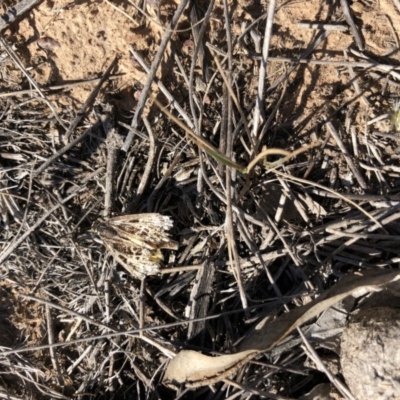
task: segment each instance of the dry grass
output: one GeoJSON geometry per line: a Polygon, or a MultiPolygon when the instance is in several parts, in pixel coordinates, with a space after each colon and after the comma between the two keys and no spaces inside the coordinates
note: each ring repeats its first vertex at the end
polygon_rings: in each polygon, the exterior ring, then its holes
{"type": "MultiPolygon", "coordinates": [[[[181,349],[200,350],[208,354],[228,354],[260,318],[299,306],[317,296],[346,274],[361,269],[397,267],[400,258],[398,221],[400,217],[398,137],[388,115],[399,94],[398,72],[387,68],[398,61],[398,46],[392,55],[365,60],[354,51],[336,58],[337,64],[314,66],[313,53],[321,60],[332,61],[333,49],[323,53],[326,35],[318,33],[299,50],[279,48],[275,31],[270,38],[263,36],[267,14],[261,8],[242,38],[225,28],[206,30],[204,38],[214,46],[205,48],[205,57],[196,63],[197,45],[185,38],[189,32],[172,34],[171,58],[161,57],[161,72],[154,81],[151,94],[166,105],[175,102],[171,111],[223,153],[245,167],[265,146],[293,151],[321,140],[323,144],[274,169],[260,164],[247,176],[220,164],[197,148],[179,127],[160,113],[151,100],[127,114],[119,109],[118,87],[107,77],[93,91],[93,100],[80,110],[61,105],[69,90],[37,90],[12,55],[19,51],[1,49],[0,145],[1,172],[0,337],[0,398],[64,399],[209,398],[251,398],[248,388],[283,398],[298,398],[319,383],[330,381],[317,370],[305,365],[307,356],[296,337],[283,349],[246,365],[234,379],[242,389],[223,383],[186,393],[176,393],[160,384],[167,361],[181,349]],[[128,275],[105,250],[90,227],[103,216],[153,212],[171,216],[174,222],[171,236],[180,243],[178,251],[166,251],[162,275],[139,281],[128,275]],[[264,45],[271,40],[270,56],[276,57],[263,69],[254,54],[260,51],[258,40],[264,45]],[[317,85],[327,69],[338,78],[335,84],[317,85]],[[257,80],[265,74],[262,102],[256,102],[257,80]],[[283,62],[281,58],[301,56],[306,64],[283,62]],[[223,66],[229,91],[217,67],[216,59],[223,66]],[[203,59],[209,81],[201,81],[203,59]],[[22,94],[5,95],[14,90],[28,90],[22,94]],[[366,68],[348,62],[369,63],[366,68]],[[133,141],[121,145],[129,134],[133,141]],[[308,85],[302,74],[312,77],[308,85]],[[253,122],[257,113],[263,118],[253,122]]],[[[210,9],[212,18],[223,18],[224,8],[219,4],[210,9]]],[[[172,18],[161,9],[160,19],[163,25],[172,18]]],[[[152,59],[146,61],[133,53],[134,62],[151,64],[152,59]]],[[[138,96],[149,98],[137,82],[138,96]]],[[[236,14],[231,10],[230,16],[237,27],[236,14]]]]}

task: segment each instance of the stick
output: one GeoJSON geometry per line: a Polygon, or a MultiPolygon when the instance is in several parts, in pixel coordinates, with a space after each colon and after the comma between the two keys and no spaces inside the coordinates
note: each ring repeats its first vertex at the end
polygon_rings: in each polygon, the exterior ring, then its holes
{"type": "Polygon", "coordinates": [[[69,138],[78,125],[85,114],[87,109],[94,101],[100,89],[103,84],[108,78],[112,70],[118,61],[118,57],[115,57],[103,76],[99,82],[90,94],[86,101],[83,105],[75,118],[72,122],[65,135],[66,138],[69,138]]]}
{"type": "MultiPolygon", "coordinates": [[[[170,29],[166,31],[163,38],[158,51],[155,57],[153,62],[146,82],[141,92],[141,95],[131,125],[133,128],[137,128],[138,123],[144,109],[148,94],[154,79],[156,73],[158,69],[162,59],[165,55],[165,50],[175,28],[189,0],[182,0],[174,15],[170,25],[170,29]]],[[[121,149],[126,152],[130,146],[132,142],[134,135],[131,131],[127,137],[121,149]]]]}
{"type": "Polygon", "coordinates": [[[24,13],[42,2],[44,0],[22,0],[17,4],[0,17],[0,32],[5,29],[19,17],[24,13]]]}
{"type": "Polygon", "coordinates": [[[352,33],[356,42],[357,46],[358,47],[360,51],[364,51],[365,47],[361,37],[359,33],[351,15],[350,7],[349,6],[346,0],[340,0],[341,5],[346,22],[349,24],[351,33],[352,33]]]}
{"type": "MultiPolygon", "coordinates": [[[[86,109],[92,102],[97,95],[100,88],[107,78],[118,60],[115,58],[107,70],[104,75],[100,80],[98,84],[91,93],[75,119],[72,123],[66,134],[68,138],[70,133],[74,130],[79,123],[83,116],[86,109]]],[[[42,172],[58,158],[76,145],[81,141],[92,131],[93,126],[87,130],[81,135],[77,138],[65,146],[52,156],[33,172],[33,175],[36,176],[42,172]]]]}

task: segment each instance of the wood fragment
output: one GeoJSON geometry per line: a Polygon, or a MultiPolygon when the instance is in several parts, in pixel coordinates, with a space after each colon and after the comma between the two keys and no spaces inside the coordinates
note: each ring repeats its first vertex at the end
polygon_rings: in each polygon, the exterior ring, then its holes
{"type": "Polygon", "coordinates": [[[57,374],[57,381],[60,386],[64,386],[64,380],[63,375],[57,355],[55,349],[51,345],[55,343],[55,339],[53,319],[50,308],[47,304],[45,307],[46,312],[47,332],[48,336],[48,340],[50,347],[49,351],[51,360],[54,370],[57,374]]]}
{"type": "Polygon", "coordinates": [[[15,21],[22,16],[25,12],[29,11],[36,6],[40,4],[44,0],[21,0],[21,1],[8,10],[7,12],[0,17],[0,32],[4,30],[8,27],[15,21]]]}
{"type": "Polygon", "coordinates": [[[105,114],[98,116],[101,120],[106,137],[107,153],[106,183],[104,206],[104,217],[110,217],[114,202],[114,196],[113,196],[115,184],[115,167],[122,140],[120,136],[116,131],[114,124],[114,116],[112,115],[113,111],[112,107],[105,107],[105,114]]]}
{"type": "Polygon", "coordinates": [[[321,23],[315,22],[317,23],[306,22],[297,23],[297,27],[304,29],[322,30],[341,31],[347,31],[348,27],[344,25],[340,24],[335,24],[321,23]]]}
{"type": "Polygon", "coordinates": [[[357,45],[360,51],[364,51],[365,47],[362,39],[354,22],[349,5],[348,4],[347,0],[340,0],[341,7],[346,21],[349,25],[350,26],[350,30],[353,35],[357,45]]]}
{"type": "MultiPolygon", "coordinates": [[[[212,288],[215,277],[215,265],[206,261],[198,270],[196,278],[190,294],[190,299],[187,308],[189,309],[186,315],[188,319],[195,319],[205,317],[209,312],[209,306],[213,295],[212,288]]],[[[203,336],[200,339],[200,343],[204,340],[206,321],[199,321],[188,324],[187,338],[189,340],[199,335],[203,336]]]]}

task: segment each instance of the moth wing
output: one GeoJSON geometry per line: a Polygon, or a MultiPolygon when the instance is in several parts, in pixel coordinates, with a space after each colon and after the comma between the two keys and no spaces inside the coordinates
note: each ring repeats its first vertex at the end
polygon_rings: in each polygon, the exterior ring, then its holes
{"type": "Polygon", "coordinates": [[[161,269],[160,264],[161,259],[154,258],[154,252],[146,249],[137,248],[137,252],[132,252],[126,255],[126,263],[132,270],[132,268],[139,274],[143,277],[150,275],[158,275],[161,269]]]}
{"type": "Polygon", "coordinates": [[[116,230],[121,237],[127,238],[130,236],[136,238],[140,241],[142,237],[143,242],[151,244],[161,248],[165,248],[175,250],[177,250],[178,246],[177,242],[172,240],[166,231],[170,229],[173,225],[173,222],[170,217],[155,213],[150,213],[146,214],[135,214],[116,217],[111,219],[106,222],[109,226],[116,230]]]}
{"type": "Polygon", "coordinates": [[[131,274],[138,279],[142,279],[147,275],[157,275],[160,271],[160,263],[162,260],[161,248],[178,249],[178,243],[172,240],[166,232],[173,226],[173,221],[167,216],[163,216],[157,213],[149,213],[147,214],[137,214],[125,215],[112,218],[102,223],[97,230],[106,248],[116,260],[119,263],[131,274]]]}
{"type": "Polygon", "coordinates": [[[141,214],[131,214],[119,216],[112,218],[107,221],[110,225],[126,225],[137,224],[142,225],[147,224],[155,228],[160,228],[163,230],[169,230],[173,226],[173,222],[169,216],[164,216],[160,214],[156,213],[145,213],[141,214]]]}
{"type": "Polygon", "coordinates": [[[160,268],[159,263],[151,260],[152,253],[147,249],[137,247],[137,248],[130,246],[127,252],[125,248],[123,251],[119,251],[115,243],[113,244],[108,241],[104,241],[104,245],[108,251],[118,263],[122,266],[133,276],[138,279],[142,279],[148,275],[156,275],[160,272],[160,268]]]}

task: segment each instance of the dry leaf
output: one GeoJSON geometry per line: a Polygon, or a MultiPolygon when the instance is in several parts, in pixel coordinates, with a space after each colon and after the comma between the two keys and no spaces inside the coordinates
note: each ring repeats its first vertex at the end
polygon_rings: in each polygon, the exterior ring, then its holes
{"type": "Polygon", "coordinates": [[[212,384],[235,374],[237,370],[247,362],[259,354],[270,350],[285,338],[295,329],[316,316],[339,301],[352,294],[363,292],[379,291],[381,286],[398,279],[400,272],[389,270],[369,270],[362,273],[348,276],[344,278],[335,286],[321,295],[317,299],[302,307],[297,308],[277,318],[270,323],[268,317],[259,323],[248,335],[241,345],[238,353],[216,357],[207,356],[193,351],[182,351],[171,361],[167,368],[163,382],[170,387],[178,387],[183,384],[189,387],[197,387],[212,384]]]}
{"type": "Polygon", "coordinates": [[[166,371],[163,382],[168,386],[175,387],[184,384],[188,387],[195,387],[212,384],[230,376],[243,365],[254,357],[257,353],[251,350],[244,352],[216,357],[207,356],[195,351],[190,350],[186,350],[180,352],[169,364],[166,371]]]}

